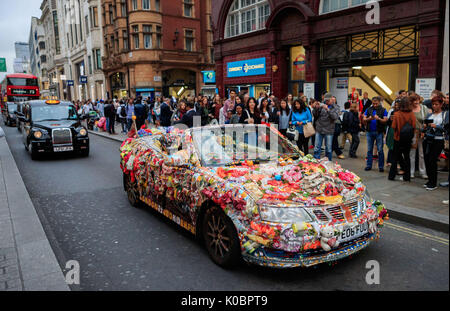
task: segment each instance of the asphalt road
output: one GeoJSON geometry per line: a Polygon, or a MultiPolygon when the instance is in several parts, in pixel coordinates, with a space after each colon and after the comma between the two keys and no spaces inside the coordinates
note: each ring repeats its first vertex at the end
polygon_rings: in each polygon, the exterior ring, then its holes
{"type": "Polygon", "coordinates": [[[72,286],[72,290],[268,290],[443,290],[449,291],[449,254],[448,235],[431,230],[392,220],[384,227],[381,239],[351,258],[346,259],[332,266],[326,264],[307,269],[277,270],[243,264],[234,270],[223,270],[210,260],[206,251],[191,235],[150,209],[138,210],[130,206],[122,186],[122,173],[119,166],[119,143],[103,138],[91,135],[91,154],[89,158],[65,157],[52,157],[46,160],[32,161],[24,148],[17,129],[4,127],[10,147],[29,193],[62,269],[68,260],[78,260],[81,268],[81,284],[72,286]],[[379,261],[380,269],[380,285],[368,285],[365,280],[367,272],[366,263],[371,260],[379,261]]]}

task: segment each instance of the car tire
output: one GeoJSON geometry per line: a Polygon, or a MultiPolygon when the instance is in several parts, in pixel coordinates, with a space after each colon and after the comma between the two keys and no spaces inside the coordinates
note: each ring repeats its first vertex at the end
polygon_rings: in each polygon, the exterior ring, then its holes
{"type": "Polygon", "coordinates": [[[241,253],[240,244],[235,226],[229,217],[218,207],[215,206],[207,210],[203,218],[202,233],[204,242],[210,257],[216,264],[224,268],[233,268],[241,261],[241,253]]]}
{"type": "Polygon", "coordinates": [[[131,179],[131,176],[127,174],[123,174],[123,178],[124,188],[127,193],[127,196],[130,203],[133,207],[138,208],[142,208],[143,205],[141,200],[139,198],[139,192],[137,188],[137,184],[135,180],[134,183],[131,179]]]}
{"type": "Polygon", "coordinates": [[[31,156],[31,159],[34,160],[38,160],[38,153],[33,150],[31,142],[28,145],[27,149],[31,156]]]}

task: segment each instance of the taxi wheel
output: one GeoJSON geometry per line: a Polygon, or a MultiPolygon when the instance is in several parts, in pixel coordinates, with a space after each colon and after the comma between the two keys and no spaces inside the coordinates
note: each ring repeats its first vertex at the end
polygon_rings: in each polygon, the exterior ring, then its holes
{"type": "Polygon", "coordinates": [[[235,266],[239,263],[241,256],[240,244],[235,226],[229,217],[225,215],[221,209],[217,207],[212,207],[206,211],[206,213],[203,219],[203,226],[202,231],[205,244],[211,259],[218,265],[224,268],[231,268],[235,266]]]}
{"type": "Polygon", "coordinates": [[[137,186],[136,181],[133,182],[130,175],[124,174],[123,178],[125,191],[127,192],[127,196],[129,201],[132,206],[136,208],[140,208],[142,207],[142,203],[139,198],[139,192],[137,186]]]}
{"type": "Polygon", "coordinates": [[[34,151],[32,147],[32,143],[30,142],[28,145],[27,149],[30,155],[31,155],[31,159],[33,160],[37,160],[38,159],[38,155],[36,151],[34,151]]]}
{"type": "Polygon", "coordinates": [[[88,157],[90,152],[89,148],[86,149],[81,151],[80,153],[81,157],[88,157]]]}

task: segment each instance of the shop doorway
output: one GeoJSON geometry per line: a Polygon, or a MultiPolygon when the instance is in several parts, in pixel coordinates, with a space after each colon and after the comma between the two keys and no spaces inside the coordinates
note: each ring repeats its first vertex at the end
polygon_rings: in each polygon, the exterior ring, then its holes
{"type": "Polygon", "coordinates": [[[162,77],[163,83],[163,96],[168,97],[184,98],[188,98],[196,95],[196,77],[197,73],[193,71],[181,69],[172,69],[170,70],[163,71],[162,77]]]}
{"type": "Polygon", "coordinates": [[[288,92],[295,97],[299,97],[300,94],[304,92],[304,84],[306,76],[306,52],[304,46],[294,46],[290,48],[290,64],[288,88],[288,92]]]}
{"type": "Polygon", "coordinates": [[[400,63],[398,64],[392,64],[368,66],[355,66],[348,68],[336,68],[327,70],[328,83],[330,92],[336,97],[339,105],[343,107],[345,102],[348,100],[348,96],[355,91],[361,99],[364,93],[368,93],[368,97],[372,98],[379,95],[385,99],[384,104],[387,109],[395,99],[399,90],[409,90],[414,88],[413,82],[417,74],[417,63],[400,63]]]}

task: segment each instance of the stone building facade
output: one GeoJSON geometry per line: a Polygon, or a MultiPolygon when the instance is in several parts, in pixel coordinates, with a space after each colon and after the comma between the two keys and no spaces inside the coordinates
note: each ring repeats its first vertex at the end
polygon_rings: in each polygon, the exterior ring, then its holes
{"type": "Polygon", "coordinates": [[[169,1],[153,0],[102,0],[103,47],[105,52],[103,59],[103,71],[105,75],[106,87],[109,97],[133,97],[139,95],[154,98],[162,95],[182,97],[201,93],[203,85],[202,76],[202,71],[210,70],[214,68],[212,56],[213,52],[211,22],[211,0],[173,0],[169,1]]]}

